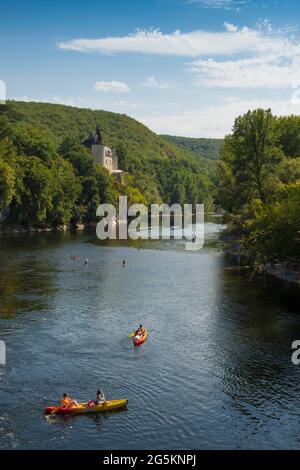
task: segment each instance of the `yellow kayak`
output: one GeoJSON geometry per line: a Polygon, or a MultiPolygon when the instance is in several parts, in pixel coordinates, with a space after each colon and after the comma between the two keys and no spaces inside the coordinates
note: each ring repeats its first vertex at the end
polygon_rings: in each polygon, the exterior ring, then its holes
{"type": "Polygon", "coordinates": [[[104,403],[100,405],[96,405],[92,407],[87,406],[87,403],[79,403],[79,406],[68,408],[61,406],[50,406],[45,409],[45,414],[55,414],[59,415],[72,414],[84,414],[91,413],[104,412],[118,409],[122,408],[126,406],[128,402],[125,398],[120,400],[108,400],[104,403]]]}

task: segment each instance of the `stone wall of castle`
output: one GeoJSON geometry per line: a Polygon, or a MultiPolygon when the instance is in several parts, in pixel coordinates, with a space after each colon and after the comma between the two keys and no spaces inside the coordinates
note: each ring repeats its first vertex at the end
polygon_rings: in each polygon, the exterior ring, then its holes
{"type": "Polygon", "coordinates": [[[108,147],[104,145],[98,144],[93,144],[91,147],[91,153],[94,158],[95,158],[96,162],[100,164],[106,168],[110,173],[114,171],[118,171],[118,159],[115,152],[108,147]]]}

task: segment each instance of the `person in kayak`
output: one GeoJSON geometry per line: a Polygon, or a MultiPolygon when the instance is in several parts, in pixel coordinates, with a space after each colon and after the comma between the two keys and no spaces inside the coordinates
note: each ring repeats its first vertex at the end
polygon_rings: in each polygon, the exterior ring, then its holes
{"type": "Polygon", "coordinates": [[[88,407],[95,407],[95,406],[104,404],[106,400],[105,397],[104,392],[102,387],[101,386],[101,390],[97,390],[97,392],[95,400],[90,400],[87,404],[88,407]]]}
{"type": "Polygon", "coordinates": [[[96,397],[95,404],[98,405],[105,403],[106,399],[105,398],[104,392],[102,386],[101,389],[97,391],[96,397]]]}
{"type": "Polygon", "coordinates": [[[145,333],[145,329],[141,324],[140,327],[135,331],[134,335],[134,339],[141,339],[142,337],[145,333]]]}
{"type": "Polygon", "coordinates": [[[140,326],[138,330],[137,331],[138,336],[139,335],[143,335],[145,331],[144,327],[141,325],[140,326]]]}
{"type": "Polygon", "coordinates": [[[62,404],[60,405],[66,408],[69,408],[75,406],[79,406],[77,401],[72,399],[67,393],[64,393],[63,396],[63,398],[60,403],[62,404]]]}

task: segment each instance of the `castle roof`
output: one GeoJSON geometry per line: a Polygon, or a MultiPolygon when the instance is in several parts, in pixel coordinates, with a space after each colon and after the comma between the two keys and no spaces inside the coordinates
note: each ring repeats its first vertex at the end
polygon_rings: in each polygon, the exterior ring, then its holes
{"type": "Polygon", "coordinates": [[[82,141],[81,140],[81,144],[85,145],[85,146],[90,148],[93,145],[102,145],[103,143],[103,141],[100,129],[101,128],[97,127],[96,131],[96,135],[91,132],[88,138],[82,141]]]}

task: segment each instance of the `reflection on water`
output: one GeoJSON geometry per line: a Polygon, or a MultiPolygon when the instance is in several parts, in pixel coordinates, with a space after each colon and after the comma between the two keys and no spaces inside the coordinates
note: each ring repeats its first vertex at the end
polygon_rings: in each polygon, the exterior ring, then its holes
{"type": "Polygon", "coordinates": [[[185,252],[180,241],[129,241],[121,245],[115,242],[100,243],[92,233],[78,235],[69,233],[5,237],[0,240],[0,339],[5,340],[7,348],[7,365],[0,368],[0,448],[49,448],[53,449],[124,448],[134,449],[143,448],[300,448],[299,433],[298,388],[300,368],[291,364],[291,343],[300,336],[299,290],[270,280],[253,280],[224,271],[226,263],[216,239],[217,226],[213,220],[206,223],[207,242],[204,250],[197,252],[185,252]],[[62,393],[67,391],[80,400],[92,398],[101,383],[108,397],[129,399],[128,409],[102,415],[67,417],[43,417],[43,407],[56,402],[62,393]],[[141,322],[149,329],[149,340],[140,348],[134,348],[127,335],[141,322]],[[79,255],[80,261],[71,261],[71,255],[79,255]],[[90,264],[85,268],[83,261],[86,256],[90,264]],[[125,258],[126,268],[121,267],[125,258]]]}
{"type": "Polygon", "coordinates": [[[49,266],[45,265],[41,268],[39,261],[37,259],[19,260],[13,259],[10,261],[4,259],[4,263],[0,279],[0,317],[4,318],[8,318],[17,313],[21,313],[28,310],[31,311],[33,310],[40,311],[47,307],[47,297],[51,295],[53,289],[52,285],[52,275],[56,271],[49,266]]]}

